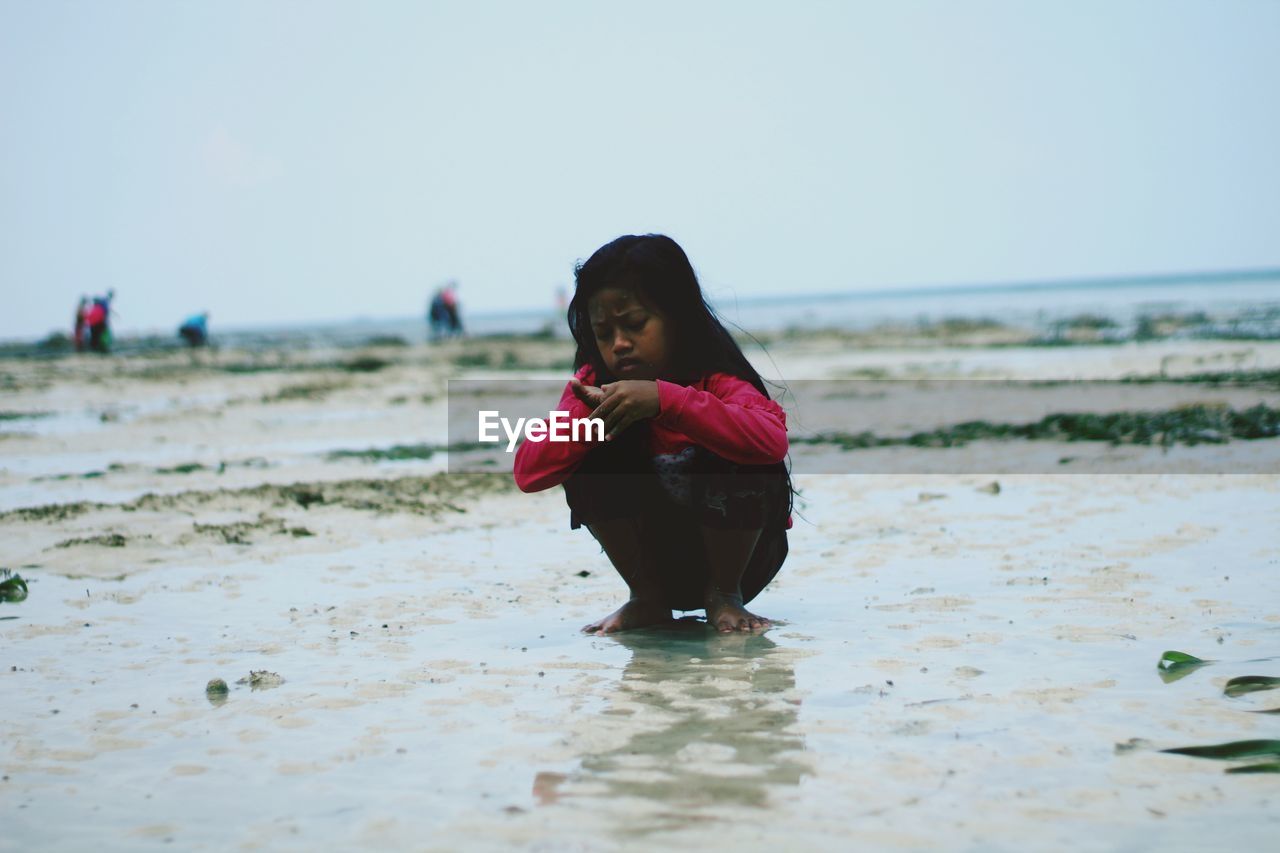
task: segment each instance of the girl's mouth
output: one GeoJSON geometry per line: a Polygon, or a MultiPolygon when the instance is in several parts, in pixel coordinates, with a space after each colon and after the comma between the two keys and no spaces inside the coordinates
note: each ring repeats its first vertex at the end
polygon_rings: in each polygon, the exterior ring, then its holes
{"type": "Polygon", "coordinates": [[[643,362],[638,359],[627,357],[619,360],[616,364],[616,372],[621,373],[627,371],[631,371],[643,367],[643,362]]]}

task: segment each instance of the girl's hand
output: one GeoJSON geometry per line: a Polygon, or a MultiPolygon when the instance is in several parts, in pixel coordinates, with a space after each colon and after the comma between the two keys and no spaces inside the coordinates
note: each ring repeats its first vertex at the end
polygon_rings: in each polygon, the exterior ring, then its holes
{"type": "Polygon", "coordinates": [[[656,380],[622,380],[601,386],[598,390],[603,394],[603,400],[594,409],[593,416],[603,418],[606,442],[611,440],[637,421],[657,416],[660,412],[659,394],[656,380]]]}
{"type": "Polygon", "coordinates": [[[570,387],[575,396],[581,401],[593,410],[601,404],[605,400],[605,395],[601,388],[594,386],[589,386],[585,385],[576,377],[570,377],[570,387]]]}

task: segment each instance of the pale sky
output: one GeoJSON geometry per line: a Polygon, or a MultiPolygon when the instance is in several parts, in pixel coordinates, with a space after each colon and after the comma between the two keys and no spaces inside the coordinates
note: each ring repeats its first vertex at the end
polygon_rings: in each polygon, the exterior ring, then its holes
{"type": "Polygon", "coordinates": [[[713,298],[1280,266],[1280,3],[1267,0],[1050,2],[370,2],[79,2],[0,0],[0,338],[32,338],[68,328],[78,295],[117,289],[118,331],[173,330],[184,315],[207,308],[221,326],[421,315],[431,288],[456,277],[466,310],[550,307],[557,286],[571,287],[572,265],[618,234],[660,231],[682,242],[713,298]]]}

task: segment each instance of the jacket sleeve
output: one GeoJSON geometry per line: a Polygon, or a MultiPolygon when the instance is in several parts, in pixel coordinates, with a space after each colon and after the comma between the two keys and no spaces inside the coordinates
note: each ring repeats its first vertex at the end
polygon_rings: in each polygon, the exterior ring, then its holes
{"type": "MultiPolygon", "coordinates": [[[[513,471],[516,484],[524,493],[540,491],[562,483],[570,477],[593,446],[591,442],[581,440],[561,442],[524,440],[516,450],[513,471]]],[[[570,384],[567,383],[556,410],[568,412],[571,420],[591,417],[591,409],[574,395],[570,384]]],[[[595,381],[589,367],[585,366],[575,374],[584,384],[592,385],[595,381]]]]}
{"type": "Polygon", "coordinates": [[[695,443],[732,462],[740,464],[770,464],[782,461],[788,452],[785,415],[780,405],[765,396],[747,381],[725,374],[715,374],[706,381],[706,391],[658,380],[660,413],[654,420],[663,426],[683,434],[695,443]]]}

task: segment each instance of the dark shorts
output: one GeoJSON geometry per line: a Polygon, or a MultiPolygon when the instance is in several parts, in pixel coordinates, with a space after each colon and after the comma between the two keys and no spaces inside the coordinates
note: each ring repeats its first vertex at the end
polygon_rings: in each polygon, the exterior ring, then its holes
{"type": "Polygon", "coordinates": [[[671,609],[701,610],[708,574],[701,530],[703,526],[725,529],[758,529],[762,532],[740,582],[744,601],[751,601],[776,576],[788,553],[786,526],[790,497],[783,466],[739,466],[701,448],[695,449],[687,480],[687,500],[677,502],[663,485],[651,459],[641,450],[643,442],[618,440],[592,450],[574,474],[564,484],[572,528],[623,518],[638,518],[646,572],[659,580],[671,609]]]}

